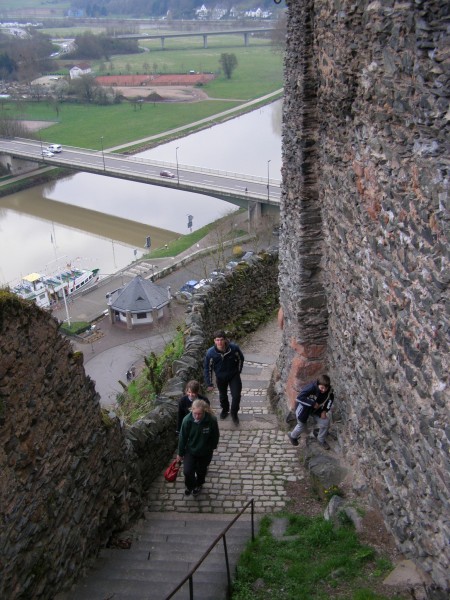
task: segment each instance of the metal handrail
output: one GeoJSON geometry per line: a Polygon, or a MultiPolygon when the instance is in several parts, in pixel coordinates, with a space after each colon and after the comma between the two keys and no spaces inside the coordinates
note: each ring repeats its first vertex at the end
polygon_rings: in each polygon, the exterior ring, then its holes
{"type": "Polygon", "coordinates": [[[253,542],[255,540],[254,523],[254,499],[252,498],[241,510],[236,516],[215,539],[190,571],[170,594],[164,600],[168,600],[174,596],[183,586],[189,580],[189,596],[190,600],[194,600],[193,589],[193,575],[221,539],[223,538],[225,559],[227,571],[228,589],[228,593],[231,587],[231,578],[230,569],[226,539],[226,534],[228,531],[247,509],[251,504],[251,538],[253,542]]]}

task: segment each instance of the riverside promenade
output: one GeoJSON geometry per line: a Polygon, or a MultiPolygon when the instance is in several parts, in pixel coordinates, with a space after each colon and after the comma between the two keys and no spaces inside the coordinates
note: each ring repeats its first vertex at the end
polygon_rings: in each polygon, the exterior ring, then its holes
{"type": "MultiPolygon", "coordinates": [[[[291,446],[284,431],[270,408],[267,391],[280,348],[281,334],[275,319],[248,337],[241,345],[245,358],[244,368],[242,373],[243,389],[239,426],[235,426],[229,418],[219,423],[221,437],[201,493],[197,498],[184,496],[184,483],[182,473],[174,484],[164,481],[163,473],[167,465],[161,465],[161,471],[149,488],[145,516],[128,531],[122,533],[114,547],[102,549],[93,566],[70,592],[58,594],[55,600],[163,600],[185,576],[220,532],[228,525],[249,500],[253,499],[256,522],[265,514],[271,514],[288,508],[289,502],[286,483],[302,481],[306,475],[299,459],[299,449],[291,446]]],[[[225,600],[227,580],[223,541],[220,541],[194,577],[194,599],[225,600]]],[[[240,554],[251,537],[250,513],[248,509],[227,533],[227,548],[233,575],[240,554]]],[[[189,598],[189,588],[187,583],[174,597],[178,600],[189,598]]],[[[214,393],[209,396],[215,412],[219,413],[218,394],[214,393]]]]}

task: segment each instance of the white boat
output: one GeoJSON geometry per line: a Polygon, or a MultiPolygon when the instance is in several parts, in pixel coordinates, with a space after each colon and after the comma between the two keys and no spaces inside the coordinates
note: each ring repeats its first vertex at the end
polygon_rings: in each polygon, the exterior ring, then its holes
{"type": "Polygon", "coordinates": [[[40,307],[47,308],[68,296],[97,281],[99,277],[99,269],[79,269],[68,266],[65,270],[50,276],[32,273],[22,278],[21,283],[14,287],[12,291],[22,298],[34,301],[40,307]]]}

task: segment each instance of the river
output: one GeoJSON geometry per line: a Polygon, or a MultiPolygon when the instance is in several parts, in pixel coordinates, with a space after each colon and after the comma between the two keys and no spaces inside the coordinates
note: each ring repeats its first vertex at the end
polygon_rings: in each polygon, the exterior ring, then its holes
{"type": "MultiPolygon", "coordinates": [[[[103,276],[116,271],[143,255],[146,236],[151,236],[152,248],[160,247],[182,234],[189,233],[187,215],[193,215],[193,231],[236,209],[233,205],[211,197],[86,173],[77,173],[58,181],[34,187],[0,199],[0,285],[16,283],[19,278],[31,272],[49,272],[68,263],[81,267],[92,268],[99,267],[103,276]]],[[[198,166],[279,179],[281,164],[281,100],[247,114],[141,153],[138,156],[175,163],[198,166]]]]}

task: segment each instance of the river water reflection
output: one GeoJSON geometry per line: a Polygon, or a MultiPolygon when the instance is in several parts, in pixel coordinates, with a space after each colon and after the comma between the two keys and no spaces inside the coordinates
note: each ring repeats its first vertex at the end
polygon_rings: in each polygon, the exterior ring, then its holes
{"type": "MultiPolygon", "coordinates": [[[[54,270],[56,256],[60,267],[67,262],[83,267],[99,267],[103,275],[116,271],[143,255],[146,236],[151,235],[153,249],[159,247],[182,234],[188,233],[187,215],[193,215],[193,231],[236,209],[233,205],[211,197],[84,173],[78,173],[61,180],[29,189],[0,199],[0,284],[13,283],[22,276],[34,271],[42,272],[54,270]]],[[[279,180],[281,164],[281,100],[246,115],[144,152],[140,156],[168,162],[191,165],[250,174],[279,180]]]]}

